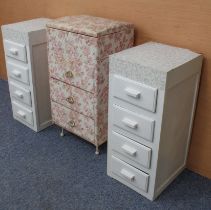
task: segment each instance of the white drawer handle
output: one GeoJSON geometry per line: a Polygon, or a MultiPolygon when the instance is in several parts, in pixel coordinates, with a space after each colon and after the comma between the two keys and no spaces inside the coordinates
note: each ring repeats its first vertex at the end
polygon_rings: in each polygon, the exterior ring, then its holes
{"type": "Polygon", "coordinates": [[[19,98],[23,98],[23,93],[22,92],[17,90],[17,91],[14,92],[15,95],[19,98]]]}
{"type": "Polygon", "coordinates": [[[131,120],[127,118],[124,118],[122,121],[125,125],[133,129],[136,129],[138,127],[138,123],[135,121],[131,120]]]}
{"type": "Polygon", "coordinates": [[[14,76],[20,78],[21,76],[21,72],[16,70],[13,70],[12,73],[14,76]]]}
{"type": "Polygon", "coordinates": [[[13,48],[9,49],[10,53],[15,56],[19,55],[18,54],[18,50],[16,48],[13,48]]]}
{"type": "Polygon", "coordinates": [[[137,99],[140,98],[141,94],[141,92],[134,89],[128,88],[126,88],[125,91],[127,95],[137,99]]]}
{"type": "Polygon", "coordinates": [[[128,171],[124,169],[123,168],[120,172],[124,177],[131,181],[134,181],[135,177],[135,175],[128,171]]]}
{"type": "Polygon", "coordinates": [[[132,147],[129,146],[125,144],[125,145],[122,146],[122,149],[128,154],[132,156],[135,156],[137,152],[137,150],[132,147]]]}
{"type": "Polygon", "coordinates": [[[25,119],[26,118],[26,114],[22,111],[20,110],[18,111],[17,112],[18,116],[25,119]]]}

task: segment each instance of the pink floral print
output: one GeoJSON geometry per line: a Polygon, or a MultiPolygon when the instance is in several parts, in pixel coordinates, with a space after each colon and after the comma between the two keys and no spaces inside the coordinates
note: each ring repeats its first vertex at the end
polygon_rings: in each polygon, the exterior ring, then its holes
{"type": "Polygon", "coordinates": [[[105,58],[110,55],[118,52],[128,48],[132,47],[134,43],[133,44],[134,31],[130,28],[124,30],[119,32],[120,33],[115,33],[100,37],[98,40],[99,55],[98,55],[101,59],[105,58]]]}
{"type": "Polygon", "coordinates": [[[77,16],[73,17],[67,17],[56,20],[48,24],[47,34],[48,40],[48,53],[52,110],[53,119],[55,123],[75,134],[80,136],[98,146],[107,141],[108,96],[109,64],[108,55],[115,53],[133,46],[134,34],[133,26],[131,24],[93,17],[87,16],[77,16]],[[74,120],[74,124],[78,126],[71,127],[71,120],[74,120]]]}
{"type": "Polygon", "coordinates": [[[96,72],[97,58],[97,39],[95,38],[77,34],[65,32],[60,30],[52,29],[48,29],[48,56],[50,76],[74,86],[79,87],[90,92],[94,92],[94,73],[96,72]],[[72,73],[72,77],[68,77],[67,73],[72,73]]]}
{"type": "Polygon", "coordinates": [[[94,139],[95,141],[94,134],[94,120],[93,120],[90,118],[71,110],[63,106],[52,101],[51,100],[52,111],[53,109],[52,115],[53,121],[57,124],[69,131],[93,143],[94,145],[94,139]]]}
{"type": "Polygon", "coordinates": [[[94,117],[94,96],[93,94],[83,90],[67,84],[55,79],[51,78],[50,79],[50,88],[51,100],[63,105],[71,109],[89,117],[93,119],[94,117]]]}
{"type": "Polygon", "coordinates": [[[98,73],[96,78],[97,84],[98,90],[97,88],[95,99],[96,99],[95,108],[95,120],[96,130],[95,128],[96,144],[99,145],[100,145],[107,141],[107,136],[108,116],[108,85],[109,65],[109,60],[110,59],[106,58],[99,64],[98,69],[98,73]]]}
{"type": "Polygon", "coordinates": [[[60,18],[57,19],[48,23],[47,26],[51,28],[55,28],[79,34],[82,34],[94,37],[98,37],[109,34],[115,33],[129,28],[133,29],[133,25],[129,23],[112,20],[99,17],[95,17],[86,15],[82,15],[78,16],[68,16],[60,18]]]}

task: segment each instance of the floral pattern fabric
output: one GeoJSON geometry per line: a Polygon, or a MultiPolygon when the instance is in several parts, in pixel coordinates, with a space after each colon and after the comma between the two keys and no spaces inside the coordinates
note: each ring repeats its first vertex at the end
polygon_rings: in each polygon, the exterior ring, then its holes
{"type": "Polygon", "coordinates": [[[99,54],[98,56],[102,59],[106,58],[110,55],[121,51],[125,49],[129,48],[133,46],[134,32],[132,29],[128,28],[123,31],[118,32],[120,33],[115,33],[100,37],[98,40],[98,44],[99,54]]]}
{"type": "Polygon", "coordinates": [[[129,28],[133,28],[133,25],[130,23],[117,21],[103,18],[99,17],[95,17],[86,15],[81,15],[79,16],[68,16],[56,19],[57,20],[52,21],[47,24],[48,27],[76,33],[78,34],[82,34],[95,37],[100,37],[104,35],[115,33],[129,28]]]}
{"type": "Polygon", "coordinates": [[[94,83],[93,80],[95,71],[96,73],[97,57],[98,54],[97,49],[97,39],[92,37],[71,33],[64,31],[52,29],[48,29],[48,55],[50,76],[69,84],[94,93],[94,83]],[[67,72],[71,72],[72,77],[65,76],[67,72]]]}
{"type": "Polygon", "coordinates": [[[97,84],[98,89],[97,90],[95,100],[96,98],[95,109],[95,120],[96,130],[95,128],[96,144],[99,145],[100,145],[107,141],[107,137],[108,117],[108,85],[109,65],[108,58],[106,58],[99,64],[98,69],[98,73],[96,78],[97,84]]]}
{"type": "MultiPolygon", "coordinates": [[[[80,136],[96,145],[100,145],[107,140],[108,97],[109,63],[108,56],[112,54],[133,46],[134,34],[133,27],[129,24],[123,24],[124,28],[119,22],[119,29],[117,26],[117,22],[114,23],[110,20],[103,26],[104,20],[95,21],[79,27],[81,31],[74,31],[75,33],[63,30],[70,30],[70,25],[75,28],[77,24],[78,18],[68,18],[68,28],[61,28],[60,22],[55,22],[54,27],[52,24],[48,24],[47,34],[48,36],[48,52],[51,93],[52,105],[52,113],[55,123],[80,136]],[[96,25],[96,29],[97,37],[92,37],[84,28],[92,28],[92,25],[96,25]],[[72,128],[66,124],[72,116],[77,120],[78,127],[72,128]],[[68,103],[65,99],[71,96],[74,98],[75,103],[73,104],[68,103]],[[67,77],[66,72],[71,72],[73,77],[67,77]],[[99,36],[100,32],[107,34],[99,36]],[[102,27],[107,28],[106,32],[102,27]]],[[[81,20],[81,24],[86,22],[83,15],[81,20]]],[[[65,21],[64,25],[67,26],[65,21]]]]}
{"type": "Polygon", "coordinates": [[[52,114],[53,121],[57,124],[69,131],[93,143],[93,145],[95,140],[94,135],[94,120],[93,120],[90,118],[71,110],[55,102],[51,101],[51,106],[53,111],[52,114]]]}
{"type": "Polygon", "coordinates": [[[80,113],[92,118],[93,120],[94,114],[94,95],[81,89],[69,85],[56,79],[50,78],[50,88],[51,100],[52,100],[69,108],[80,113]]]}

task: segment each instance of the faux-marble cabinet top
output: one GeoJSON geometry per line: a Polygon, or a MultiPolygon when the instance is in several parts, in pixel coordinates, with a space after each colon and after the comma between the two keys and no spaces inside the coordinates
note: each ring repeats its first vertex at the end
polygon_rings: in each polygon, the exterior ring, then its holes
{"type": "Polygon", "coordinates": [[[108,56],[112,54],[133,46],[134,36],[134,29],[132,24],[96,17],[82,15],[80,16],[75,16],[59,18],[47,24],[48,42],[48,52],[51,96],[52,106],[52,113],[54,122],[69,131],[78,135],[92,143],[97,147],[107,140],[107,124],[108,90],[108,76],[109,72],[108,61],[108,56]]]}

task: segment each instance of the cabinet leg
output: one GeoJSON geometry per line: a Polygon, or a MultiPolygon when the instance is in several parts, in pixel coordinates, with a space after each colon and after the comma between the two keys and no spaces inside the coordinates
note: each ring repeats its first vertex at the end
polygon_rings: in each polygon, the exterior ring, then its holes
{"type": "Polygon", "coordinates": [[[64,135],[64,129],[62,128],[60,135],[62,138],[64,135]]]}
{"type": "Polygon", "coordinates": [[[95,154],[98,155],[99,155],[99,149],[97,144],[95,154]]]}

